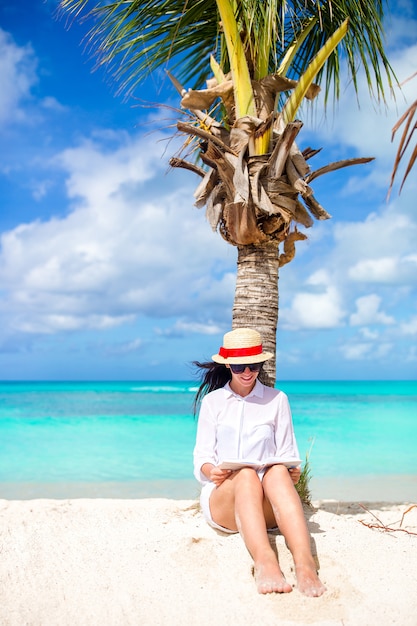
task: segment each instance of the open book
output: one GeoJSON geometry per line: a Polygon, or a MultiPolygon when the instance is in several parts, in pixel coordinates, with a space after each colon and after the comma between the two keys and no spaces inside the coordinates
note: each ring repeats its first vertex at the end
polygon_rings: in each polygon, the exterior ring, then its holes
{"type": "Polygon", "coordinates": [[[220,469],[225,469],[236,470],[240,469],[244,467],[250,467],[257,470],[262,470],[270,466],[278,464],[282,464],[289,468],[298,467],[301,463],[301,459],[284,459],[277,457],[271,457],[261,461],[256,461],[244,459],[228,460],[223,461],[219,466],[220,469]]]}

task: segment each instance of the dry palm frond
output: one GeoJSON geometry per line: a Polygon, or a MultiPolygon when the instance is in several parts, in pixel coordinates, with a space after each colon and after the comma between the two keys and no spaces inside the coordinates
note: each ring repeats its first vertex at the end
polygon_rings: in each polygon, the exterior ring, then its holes
{"type": "Polygon", "coordinates": [[[327,173],[333,171],[346,167],[359,164],[364,164],[372,161],[376,158],[372,157],[359,157],[357,158],[352,158],[335,162],[331,164],[322,167],[314,171],[306,176],[305,181],[308,183],[312,182],[316,178],[327,173]]]}
{"type": "Polygon", "coordinates": [[[195,173],[203,178],[204,178],[207,172],[195,164],[182,159],[176,157],[172,157],[169,162],[170,166],[174,168],[181,168],[186,169],[195,173]]]}
{"type": "MultiPolygon", "coordinates": [[[[392,129],[392,141],[394,138],[395,134],[402,124],[405,122],[405,126],[401,137],[395,160],[388,192],[387,196],[389,199],[399,165],[411,141],[413,134],[417,127],[417,122],[412,123],[417,110],[417,99],[404,113],[392,129]]],[[[408,175],[415,163],[417,158],[417,143],[414,148],[407,166],[400,188],[399,192],[400,194],[408,175]]]]}
{"type": "Polygon", "coordinates": [[[217,230],[228,243],[238,246],[257,245],[267,242],[283,243],[285,249],[279,258],[280,266],[294,259],[296,241],[306,239],[306,235],[297,231],[297,224],[309,229],[313,224],[312,216],[318,220],[325,220],[331,217],[314,196],[310,183],[318,176],[347,166],[369,162],[371,158],[350,159],[333,163],[311,172],[306,160],[319,152],[310,148],[302,152],[298,149],[295,140],[302,127],[302,122],[297,121],[285,123],[279,114],[270,115],[265,121],[248,115],[238,119],[229,131],[223,126],[220,138],[217,126],[206,125],[201,116],[205,114],[198,109],[189,109],[195,121],[177,123],[178,131],[197,138],[201,161],[209,168],[206,174],[202,168],[197,167],[193,170],[188,161],[181,159],[171,160],[171,165],[192,170],[202,178],[195,192],[196,206],[201,209],[206,204],[206,216],[213,230],[217,230]],[[259,154],[259,148],[263,141],[263,154],[259,154]]]}
{"type": "MultiPolygon", "coordinates": [[[[294,259],[295,253],[295,241],[304,240],[307,238],[305,234],[301,233],[295,229],[295,231],[289,234],[286,238],[284,242],[284,253],[280,254],[279,259],[279,266],[281,267],[289,262],[294,259]]],[[[306,464],[307,467],[307,461],[306,464]]]]}
{"type": "MultiPolygon", "coordinates": [[[[259,69],[265,62],[264,58],[252,76],[244,53],[247,49],[246,33],[253,25],[242,20],[238,11],[234,16],[230,0],[216,0],[222,19],[222,29],[226,39],[231,71],[225,74],[213,60],[214,79],[207,81],[207,89],[186,91],[178,81],[173,81],[182,98],[181,106],[188,109],[194,118],[194,122],[177,122],[178,130],[199,140],[201,161],[215,173],[204,176],[195,194],[197,207],[206,204],[208,221],[230,244],[238,246],[257,245],[269,242],[284,244],[284,252],[279,258],[280,265],[290,262],[295,254],[295,242],[307,238],[297,230],[297,223],[309,228],[313,222],[311,215],[320,221],[331,217],[315,198],[309,183],[317,176],[355,163],[366,162],[371,159],[350,160],[331,164],[312,173],[306,161],[306,153],[301,152],[295,142],[303,124],[294,118],[303,99],[309,95],[312,99],[318,92],[318,87],[312,82],[348,31],[348,19],[344,20],[313,58],[307,70],[295,82],[279,74],[260,75],[259,69]],[[206,123],[205,112],[220,100],[228,115],[227,124],[219,125],[207,112],[207,118],[215,123],[206,123]],[[287,92],[294,89],[280,113],[276,109],[276,97],[278,92],[287,92]]],[[[309,158],[315,153],[308,149],[309,158]]],[[[188,162],[184,160],[184,166],[189,169],[188,162]]],[[[181,167],[182,163],[179,159],[176,164],[181,167]]]]}

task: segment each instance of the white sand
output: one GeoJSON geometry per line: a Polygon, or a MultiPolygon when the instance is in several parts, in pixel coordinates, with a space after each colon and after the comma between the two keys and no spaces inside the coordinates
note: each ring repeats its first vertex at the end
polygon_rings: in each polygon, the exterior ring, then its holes
{"type": "MultiPolygon", "coordinates": [[[[329,626],[417,626],[417,536],[398,531],[390,533],[365,527],[358,520],[374,523],[374,518],[354,504],[349,505],[328,501],[315,504],[321,508],[307,515],[320,566],[320,575],[329,590],[322,598],[305,598],[295,588],[291,594],[263,596],[257,594],[251,572],[251,559],[238,535],[227,536],[208,528],[193,502],[160,499],[134,500],[79,499],[61,500],[0,501],[0,624],[9,626],[76,626],[80,625],[121,626],[255,626],[321,625],[329,626]]],[[[385,524],[397,527],[408,505],[378,504],[368,505],[385,524]]],[[[291,583],[295,583],[291,558],[281,535],[274,534],[270,540],[277,546],[282,569],[291,583]]],[[[402,527],[417,534],[417,507],[405,516],[402,527]]]]}

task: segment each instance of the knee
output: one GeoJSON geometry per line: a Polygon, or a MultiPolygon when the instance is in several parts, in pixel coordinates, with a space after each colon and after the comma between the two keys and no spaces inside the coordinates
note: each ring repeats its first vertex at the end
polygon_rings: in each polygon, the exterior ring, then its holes
{"type": "Polygon", "coordinates": [[[274,481],[274,482],[278,481],[283,482],[287,481],[292,482],[290,475],[286,466],[281,464],[277,464],[272,466],[268,468],[264,476],[264,482],[274,481]]]}
{"type": "Polygon", "coordinates": [[[252,484],[256,485],[261,484],[261,482],[257,473],[254,469],[248,467],[244,467],[239,470],[236,474],[236,479],[239,484],[252,484]]]}
{"type": "Polygon", "coordinates": [[[283,464],[277,464],[270,466],[267,470],[268,475],[269,473],[279,475],[289,475],[289,473],[287,467],[283,464]]]}

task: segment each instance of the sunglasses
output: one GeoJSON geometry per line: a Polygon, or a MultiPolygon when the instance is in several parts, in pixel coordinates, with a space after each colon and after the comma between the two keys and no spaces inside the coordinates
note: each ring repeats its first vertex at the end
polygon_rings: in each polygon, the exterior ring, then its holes
{"type": "Polygon", "coordinates": [[[243,364],[230,364],[230,368],[232,372],[236,374],[240,374],[244,372],[247,367],[252,372],[259,372],[263,366],[263,362],[259,363],[243,364]]]}

